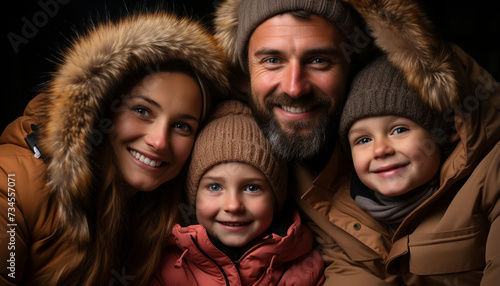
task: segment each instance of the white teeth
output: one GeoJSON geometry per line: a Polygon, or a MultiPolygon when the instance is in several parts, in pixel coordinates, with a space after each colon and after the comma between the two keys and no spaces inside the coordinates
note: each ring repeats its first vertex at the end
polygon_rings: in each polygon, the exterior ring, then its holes
{"type": "Polygon", "coordinates": [[[144,155],[139,153],[139,152],[133,150],[129,150],[129,151],[135,158],[143,163],[152,167],[158,167],[161,165],[161,161],[156,161],[144,156],[144,155]]]}
{"type": "Polygon", "coordinates": [[[227,222],[223,223],[224,225],[231,226],[239,226],[247,224],[245,223],[228,223],[227,222]]]}
{"type": "Polygon", "coordinates": [[[287,112],[296,113],[304,113],[310,111],[310,109],[305,107],[299,107],[285,106],[280,107],[287,112]]]}

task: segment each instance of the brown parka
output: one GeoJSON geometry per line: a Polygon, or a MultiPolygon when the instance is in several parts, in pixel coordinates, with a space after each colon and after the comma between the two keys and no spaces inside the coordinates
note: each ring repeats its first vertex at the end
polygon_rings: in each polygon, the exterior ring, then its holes
{"type": "Polygon", "coordinates": [[[38,115],[47,96],[43,95],[37,97],[28,104],[23,115],[7,126],[0,138],[0,212],[0,258],[0,285],[14,285],[21,282],[43,285],[39,282],[45,280],[53,268],[62,263],[61,254],[69,250],[64,248],[64,239],[58,232],[59,223],[56,214],[56,208],[52,207],[54,202],[49,196],[45,162],[40,158],[35,158],[35,153],[30,149],[25,140],[28,134],[33,134],[32,126],[40,123],[38,115]]]}
{"type": "MultiPolygon", "coordinates": [[[[360,52],[371,42],[387,55],[390,62],[402,71],[411,86],[418,90],[423,100],[435,109],[446,110],[453,107],[453,112],[446,112],[446,121],[456,126],[460,141],[442,167],[439,190],[410,214],[394,234],[390,233],[379,223],[358,207],[350,195],[349,187],[352,165],[337,143],[328,164],[319,174],[298,163],[292,167],[290,195],[294,196],[305,218],[316,233],[326,264],[326,285],[477,285],[489,286],[500,285],[500,227],[498,198],[500,194],[500,146],[500,86],[493,78],[462,50],[435,35],[433,26],[417,1],[407,0],[342,0],[358,13],[368,28],[359,25],[357,41],[348,46],[354,55],[360,52]]],[[[235,42],[237,38],[241,0],[225,0],[219,5],[214,22],[217,38],[221,44],[232,67],[238,71],[239,64],[235,42]]],[[[241,85],[244,90],[248,84],[241,85]]]]}
{"type": "MultiPolygon", "coordinates": [[[[153,72],[165,65],[171,65],[179,61],[188,64],[197,78],[204,95],[203,110],[228,94],[229,84],[224,56],[207,28],[198,22],[186,17],[179,17],[168,12],[151,11],[147,12],[133,12],[116,20],[106,19],[82,32],[61,55],[61,62],[44,91],[29,103],[22,117],[18,118],[5,129],[0,138],[0,285],[48,285],[55,272],[68,263],[68,257],[80,255],[73,242],[85,241],[89,226],[87,219],[93,217],[89,210],[97,201],[96,188],[98,177],[96,165],[100,163],[92,155],[112,127],[109,119],[103,118],[106,111],[118,107],[122,98],[122,88],[133,80],[138,71],[153,72]],[[70,238],[80,238],[72,240],[71,246],[65,246],[70,238]],[[38,152],[42,152],[40,159],[33,156],[38,152]],[[38,150],[31,148],[31,143],[36,144],[38,150]],[[38,138],[33,137],[37,128],[38,138]]],[[[118,269],[103,274],[109,276],[110,281],[100,281],[104,286],[118,280],[126,282],[127,270],[118,269]]],[[[74,285],[82,285],[83,281],[74,281],[74,285]]],[[[150,251],[150,246],[144,246],[144,252],[150,251]]],[[[119,259],[111,256],[110,261],[119,259]]]]}
{"type": "Polygon", "coordinates": [[[317,177],[304,167],[297,164],[294,169],[297,189],[295,193],[301,208],[315,232],[326,264],[326,285],[470,285],[497,286],[500,280],[500,104],[500,85],[472,59],[456,46],[454,52],[461,71],[458,77],[461,83],[459,103],[455,107],[454,121],[460,140],[457,146],[442,166],[440,176],[440,187],[431,197],[410,213],[393,234],[358,206],[350,196],[349,163],[339,145],[326,167],[317,177]]]}

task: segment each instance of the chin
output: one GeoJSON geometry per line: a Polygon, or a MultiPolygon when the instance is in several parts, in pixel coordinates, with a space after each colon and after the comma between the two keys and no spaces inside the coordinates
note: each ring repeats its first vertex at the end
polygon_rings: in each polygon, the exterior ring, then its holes
{"type": "Polygon", "coordinates": [[[131,187],[133,189],[137,191],[146,192],[150,192],[155,190],[162,184],[151,184],[151,181],[153,180],[151,180],[147,182],[136,182],[128,183],[131,187]]]}
{"type": "Polygon", "coordinates": [[[223,242],[224,245],[230,247],[242,247],[246,245],[248,243],[238,242],[223,242]]]}
{"type": "Polygon", "coordinates": [[[409,192],[411,190],[403,189],[397,189],[387,190],[386,188],[386,190],[382,192],[378,192],[385,196],[389,197],[393,197],[403,195],[409,192]]]}

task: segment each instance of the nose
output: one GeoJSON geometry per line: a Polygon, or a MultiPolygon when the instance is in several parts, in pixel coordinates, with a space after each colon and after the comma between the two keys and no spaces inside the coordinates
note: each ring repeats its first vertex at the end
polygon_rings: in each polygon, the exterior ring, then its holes
{"type": "Polygon", "coordinates": [[[295,60],[291,60],[285,68],[283,72],[282,83],[281,81],[283,92],[287,93],[290,97],[297,98],[304,94],[309,93],[311,88],[311,85],[308,79],[307,74],[300,62],[295,60]]]}
{"type": "Polygon", "coordinates": [[[170,144],[169,135],[169,131],[168,127],[164,124],[160,123],[157,123],[152,125],[147,129],[147,133],[145,137],[145,143],[155,151],[160,152],[164,151],[169,149],[170,144]]]}
{"type": "Polygon", "coordinates": [[[236,213],[243,212],[244,210],[244,204],[241,197],[239,193],[234,191],[230,191],[226,194],[226,198],[224,204],[224,211],[227,212],[236,213]]]}
{"type": "Polygon", "coordinates": [[[374,143],[373,152],[373,157],[376,158],[384,158],[388,156],[393,155],[395,151],[388,139],[384,138],[377,138],[374,143]]]}

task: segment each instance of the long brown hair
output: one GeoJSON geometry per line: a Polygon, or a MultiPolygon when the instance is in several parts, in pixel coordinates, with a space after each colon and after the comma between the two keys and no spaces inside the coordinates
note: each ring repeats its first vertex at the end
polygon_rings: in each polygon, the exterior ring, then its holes
{"type": "Polygon", "coordinates": [[[90,239],[84,242],[80,241],[76,250],[67,253],[67,261],[52,278],[54,285],[110,285],[113,279],[117,280],[117,276],[125,280],[131,285],[143,285],[147,283],[158,269],[165,244],[169,237],[172,229],[177,220],[178,206],[181,196],[181,180],[178,178],[164,184],[158,189],[152,192],[139,192],[130,198],[126,198],[120,180],[116,180],[116,166],[110,152],[103,152],[102,169],[106,169],[103,187],[99,191],[100,195],[93,210],[97,219],[88,221],[95,222],[89,227],[90,233],[90,239]]]}
{"type": "MultiPolygon", "coordinates": [[[[143,285],[149,282],[161,264],[161,257],[174,225],[177,221],[179,206],[181,202],[185,172],[184,168],[177,177],[163,184],[156,190],[149,192],[138,192],[132,196],[125,191],[125,184],[117,167],[117,163],[111,145],[106,138],[99,147],[92,159],[94,166],[94,188],[90,191],[93,203],[86,210],[88,226],[88,235],[77,236],[73,239],[68,238],[68,249],[65,264],[58,269],[50,279],[54,285],[111,285],[121,279],[131,285],[143,285]]],[[[198,81],[194,74],[176,62],[176,64],[162,67],[160,71],[173,71],[186,73],[198,81]]],[[[128,91],[133,84],[128,83],[125,86],[128,91]]],[[[137,78],[145,78],[143,74],[137,78]]],[[[113,112],[105,112],[109,115],[113,112]]]]}

